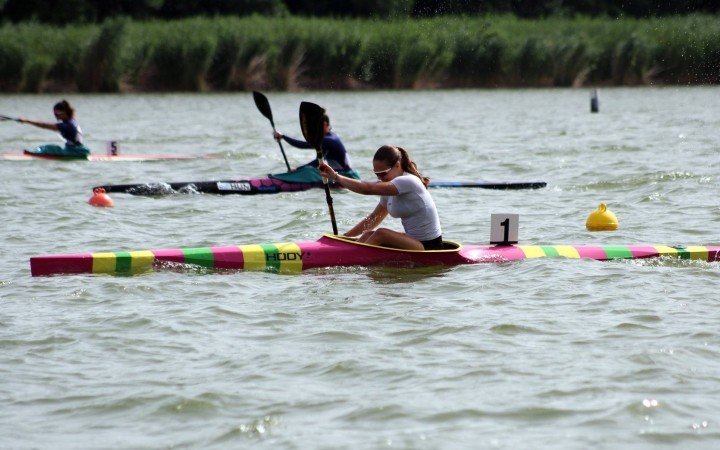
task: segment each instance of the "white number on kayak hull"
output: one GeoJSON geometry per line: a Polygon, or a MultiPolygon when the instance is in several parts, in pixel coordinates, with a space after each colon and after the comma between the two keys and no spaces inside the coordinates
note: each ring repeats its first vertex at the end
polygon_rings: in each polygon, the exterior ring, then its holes
{"type": "Polygon", "coordinates": [[[218,190],[225,191],[251,191],[251,186],[249,182],[229,182],[231,183],[223,182],[218,182],[217,185],[218,190]]]}

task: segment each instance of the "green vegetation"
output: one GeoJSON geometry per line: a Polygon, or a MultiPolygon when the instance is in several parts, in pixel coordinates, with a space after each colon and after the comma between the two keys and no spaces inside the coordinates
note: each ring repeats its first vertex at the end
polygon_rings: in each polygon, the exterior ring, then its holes
{"type": "Polygon", "coordinates": [[[73,91],[92,92],[142,91],[269,90],[391,88],[403,89],[445,87],[610,85],[720,83],[720,18],[706,15],[644,19],[552,18],[541,20],[523,20],[509,15],[472,18],[450,17],[397,21],[373,21],[361,19],[274,18],[260,17],[193,18],[169,22],[140,22],[116,19],[97,25],[57,27],[34,24],[6,24],[0,27],[0,91],[11,92],[73,91]]]}
{"type": "Polygon", "coordinates": [[[545,0],[540,1],[518,0],[281,0],[73,0],[66,1],[49,0],[0,0],[0,20],[14,23],[33,22],[60,25],[101,23],[111,18],[126,17],[136,20],[174,20],[192,17],[219,17],[232,16],[241,17],[256,14],[272,17],[298,16],[307,17],[363,18],[404,20],[411,18],[427,18],[439,16],[479,16],[496,14],[508,14],[527,19],[555,17],[573,18],[577,16],[620,18],[638,18],[663,17],[693,14],[716,14],[720,12],[720,4],[715,0],[545,0]]]}

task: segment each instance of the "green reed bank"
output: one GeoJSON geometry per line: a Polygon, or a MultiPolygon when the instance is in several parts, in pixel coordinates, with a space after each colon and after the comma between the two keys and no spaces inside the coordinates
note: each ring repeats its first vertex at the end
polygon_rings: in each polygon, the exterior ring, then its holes
{"type": "Polygon", "coordinates": [[[247,90],[355,89],[423,89],[428,88],[670,84],[708,84],[720,82],[720,17],[711,15],[641,19],[593,19],[589,18],[525,20],[509,16],[451,17],[395,21],[357,19],[271,18],[256,16],[241,18],[194,18],[168,22],[113,19],[99,25],[57,27],[38,24],[6,24],[0,27],[0,92],[242,91],[247,90]]]}

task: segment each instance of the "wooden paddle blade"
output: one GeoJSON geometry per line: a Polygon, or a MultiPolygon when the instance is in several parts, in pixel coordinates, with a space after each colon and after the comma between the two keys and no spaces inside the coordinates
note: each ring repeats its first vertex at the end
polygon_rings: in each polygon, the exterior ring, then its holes
{"type": "Polygon", "coordinates": [[[261,93],[253,90],[253,96],[256,106],[261,113],[267,118],[268,118],[273,126],[274,128],[274,125],[271,108],[268,99],[261,93]]]}
{"type": "Polygon", "coordinates": [[[303,135],[306,141],[312,145],[320,155],[322,141],[324,136],[323,117],[325,113],[325,109],[311,102],[302,102],[300,106],[300,123],[303,135]]]}

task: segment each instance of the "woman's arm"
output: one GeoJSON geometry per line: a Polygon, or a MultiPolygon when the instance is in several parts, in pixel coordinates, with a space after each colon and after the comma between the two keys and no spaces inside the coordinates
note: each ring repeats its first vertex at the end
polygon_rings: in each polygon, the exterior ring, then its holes
{"type": "Polygon", "coordinates": [[[378,204],[373,212],[363,219],[356,225],[345,233],[344,236],[354,237],[359,235],[366,231],[369,231],[377,227],[384,219],[388,214],[387,208],[379,204],[378,204]]]}
{"type": "Polygon", "coordinates": [[[273,137],[278,143],[282,140],[284,140],[294,147],[298,148],[309,149],[313,149],[312,145],[311,145],[305,141],[298,140],[285,135],[278,131],[273,131],[273,137]]]}
{"type": "Polygon", "coordinates": [[[326,164],[322,164],[318,168],[322,176],[336,181],[344,187],[354,192],[365,195],[380,195],[395,196],[400,194],[396,186],[390,182],[377,182],[371,183],[363,180],[359,180],[352,178],[340,175],[333,169],[326,164]]]}
{"type": "Polygon", "coordinates": [[[18,122],[31,124],[37,127],[46,129],[51,130],[58,131],[58,128],[56,124],[37,121],[32,120],[23,118],[18,118],[18,122]]]}

